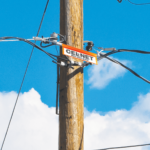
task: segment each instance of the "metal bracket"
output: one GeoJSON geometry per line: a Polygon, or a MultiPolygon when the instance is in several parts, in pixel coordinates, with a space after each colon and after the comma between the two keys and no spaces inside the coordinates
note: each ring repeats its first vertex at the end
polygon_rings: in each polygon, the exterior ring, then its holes
{"type": "Polygon", "coordinates": [[[74,67],[72,67],[72,64],[68,64],[68,63],[62,61],[60,62],[56,62],[53,60],[52,62],[60,66],[61,66],[74,69],[74,67]]]}
{"type": "Polygon", "coordinates": [[[54,32],[55,33],[52,33],[50,37],[43,38],[42,36],[42,38],[38,37],[33,37],[33,39],[37,41],[41,41],[41,45],[40,43],[41,47],[46,47],[54,45],[57,45],[62,46],[62,43],[65,41],[66,37],[60,34],[58,34],[54,32]],[[63,39],[59,41],[58,41],[58,36],[59,36],[63,39]],[[47,44],[51,44],[49,45],[43,46],[42,43],[47,44]]]}

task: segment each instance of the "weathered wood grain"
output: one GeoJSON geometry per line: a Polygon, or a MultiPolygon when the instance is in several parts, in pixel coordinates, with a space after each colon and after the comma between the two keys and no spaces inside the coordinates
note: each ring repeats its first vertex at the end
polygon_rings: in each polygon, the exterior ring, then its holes
{"type": "MultiPolygon", "coordinates": [[[[84,118],[83,85],[83,68],[75,67],[75,69],[69,69],[62,67],[61,66],[60,73],[60,98],[59,105],[60,109],[59,116],[59,150],[83,150],[83,144],[84,126],[84,118]]],[[[67,36],[67,42],[66,44],[79,48],[83,49],[83,0],[60,0],[60,33],[67,36]]],[[[72,59],[74,58],[69,58],[72,59]]],[[[75,60],[78,61],[80,60],[75,60]]]]}

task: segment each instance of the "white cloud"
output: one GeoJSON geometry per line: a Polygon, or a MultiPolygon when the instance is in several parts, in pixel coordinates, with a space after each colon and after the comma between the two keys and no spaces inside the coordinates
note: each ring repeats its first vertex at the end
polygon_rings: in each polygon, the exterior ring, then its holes
{"type": "MultiPolygon", "coordinates": [[[[14,115],[4,147],[4,150],[8,150],[12,149],[17,150],[42,150],[42,149],[46,150],[50,150],[51,148],[56,149],[58,149],[58,117],[55,113],[55,108],[50,108],[46,105],[41,102],[40,95],[33,89],[29,90],[31,91],[25,93],[20,96],[14,115]]],[[[11,93],[0,93],[0,143],[1,143],[4,136],[10,115],[13,108],[17,93],[13,92],[9,92],[11,93]]]]}
{"type": "MultiPolygon", "coordinates": [[[[94,111],[90,112],[85,109],[85,136],[84,134],[85,142],[85,150],[89,150],[102,148],[114,146],[130,145],[137,144],[150,143],[150,93],[139,96],[137,101],[130,110],[120,110],[108,112],[104,115],[94,111]]],[[[43,149],[45,150],[54,149],[54,150],[58,149],[58,117],[55,113],[55,108],[50,108],[46,105],[41,102],[40,95],[33,89],[29,90],[31,91],[21,94],[10,128],[3,150],[7,150],[11,149],[18,150],[32,150],[34,149],[39,150],[43,149]]],[[[13,92],[5,93],[3,91],[0,95],[0,144],[1,144],[6,128],[16,97],[17,93],[13,92]]],[[[142,147],[137,148],[128,148],[125,150],[146,150],[150,149],[150,147],[142,147]]]]}
{"type": "MultiPolygon", "coordinates": [[[[149,94],[139,96],[138,100],[129,111],[125,110],[120,110],[109,112],[104,115],[100,115],[99,113],[93,111],[91,114],[89,111],[87,116],[86,114],[85,121],[85,142],[88,143],[85,147],[86,150],[90,150],[92,148],[102,148],[131,145],[150,143],[150,93],[147,93],[149,94]]],[[[126,150],[150,150],[150,145],[149,147],[129,148],[126,150]]]]}
{"type": "MultiPolygon", "coordinates": [[[[126,70],[122,67],[121,66],[110,61],[106,59],[103,59],[98,62],[98,65],[94,65],[90,67],[88,71],[88,75],[89,79],[88,78],[87,84],[90,84],[91,86],[91,88],[95,88],[100,89],[104,88],[114,79],[119,78],[117,77],[122,77],[126,72],[126,70]]],[[[120,61],[124,64],[127,65],[131,62],[124,60],[118,60],[120,61]]]]}

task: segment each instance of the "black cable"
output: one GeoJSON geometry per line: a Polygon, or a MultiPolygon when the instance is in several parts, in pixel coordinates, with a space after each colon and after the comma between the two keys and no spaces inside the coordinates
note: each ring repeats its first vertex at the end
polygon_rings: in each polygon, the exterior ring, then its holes
{"type": "MultiPolygon", "coordinates": [[[[135,72],[131,69],[127,67],[118,61],[110,58],[111,57],[106,57],[108,56],[116,53],[123,52],[132,52],[144,54],[150,54],[150,52],[139,50],[135,50],[121,49],[117,49],[119,50],[109,52],[105,54],[101,54],[102,58],[106,58],[111,61],[120,65],[131,72],[133,74],[139,78],[140,78],[146,82],[150,84],[150,81],[141,76],[135,72]]],[[[90,64],[89,62],[88,64],[90,64]]]]}
{"type": "Polygon", "coordinates": [[[46,48],[53,45],[55,44],[51,44],[44,46],[41,44],[44,42],[41,42],[40,45],[42,48],[46,48]]]}
{"type": "Polygon", "coordinates": [[[57,46],[55,44],[56,51],[59,56],[59,54],[57,48],[57,46]]]}
{"type": "Polygon", "coordinates": [[[47,2],[44,10],[40,24],[37,34],[37,36],[38,36],[41,28],[44,17],[49,3],[49,0],[47,0],[47,2]]]}
{"type": "Polygon", "coordinates": [[[57,56],[52,54],[45,51],[41,48],[35,44],[37,42],[33,43],[30,41],[22,38],[16,37],[1,37],[1,40],[10,39],[18,39],[19,40],[27,43],[40,50],[45,53],[53,59],[56,60],[56,59],[51,56],[57,57],[57,56]]]}
{"type": "Polygon", "coordinates": [[[133,50],[123,49],[119,49],[116,51],[121,52],[132,52],[144,54],[150,54],[150,52],[146,51],[138,50],[133,50]]]}
{"type": "Polygon", "coordinates": [[[120,3],[123,1],[121,0],[116,0],[120,3]]]}
{"type": "MultiPolygon", "coordinates": [[[[20,93],[23,85],[26,74],[29,66],[32,55],[34,50],[34,46],[33,46],[29,59],[27,65],[24,75],[22,80],[21,85],[19,89],[19,90],[15,103],[11,116],[9,121],[5,135],[1,146],[1,150],[2,150],[4,145],[7,134],[9,129],[12,118],[17,104],[20,93]]],[[[41,27],[45,14],[45,12],[46,12],[49,1],[50,0],[47,0],[46,6],[41,20],[38,30],[37,35],[38,37],[41,27]]],[[[36,44],[36,41],[35,42],[36,44]]]]}
{"type": "Polygon", "coordinates": [[[143,144],[141,145],[135,145],[127,146],[117,147],[113,147],[101,149],[95,149],[98,150],[105,150],[116,149],[129,148],[134,147],[138,147],[149,146],[150,144],[143,144]]]}
{"type": "Polygon", "coordinates": [[[55,55],[45,51],[37,45],[36,44],[31,42],[31,41],[21,38],[17,37],[1,37],[0,39],[2,40],[9,39],[13,39],[11,38],[16,39],[17,39],[21,41],[25,42],[31,45],[45,53],[53,59],[57,61],[58,60],[53,57],[55,57],[62,60],[67,61],[69,61],[71,64],[71,62],[68,58],[66,59],[60,56],[55,55]]]}
{"type": "Polygon", "coordinates": [[[150,52],[139,50],[135,50],[121,49],[117,49],[119,50],[112,51],[105,54],[104,53],[104,57],[107,56],[117,53],[122,52],[133,52],[143,54],[150,54],[150,52]]]}
{"type": "Polygon", "coordinates": [[[150,4],[150,3],[144,3],[138,4],[133,2],[129,0],[127,1],[134,5],[146,5],[150,4]]]}
{"type": "Polygon", "coordinates": [[[118,61],[111,58],[107,56],[103,57],[106,58],[111,61],[115,63],[120,65],[131,72],[133,74],[139,78],[140,78],[146,82],[150,84],[150,81],[141,76],[131,69],[124,65],[118,61]]]}

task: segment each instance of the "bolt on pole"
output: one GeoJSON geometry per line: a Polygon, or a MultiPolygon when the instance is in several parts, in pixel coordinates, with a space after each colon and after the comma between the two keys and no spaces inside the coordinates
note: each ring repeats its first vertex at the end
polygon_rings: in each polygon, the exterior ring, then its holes
{"type": "MultiPolygon", "coordinates": [[[[78,66],[74,66],[74,69],[70,68],[60,67],[60,85],[59,106],[59,150],[83,150],[84,134],[84,112],[83,81],[84,83],[83,76],[83,68],[78,66]]],[[[83,49],[83,0],[60,0],[60,34],[65,35],[66,35],[66,44],[78,48],[83,49]]],[[[71,57],[68,59],[80,62],[80,60],[71,57]]],[[[62,52],[60,47],[60,54],[63,58],[62,52]]]]}

